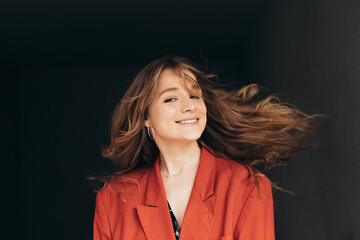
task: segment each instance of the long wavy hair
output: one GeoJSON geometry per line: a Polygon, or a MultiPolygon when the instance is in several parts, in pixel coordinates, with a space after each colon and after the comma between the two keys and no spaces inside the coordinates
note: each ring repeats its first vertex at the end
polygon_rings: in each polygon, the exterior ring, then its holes
{"type": "Polygon", "coordinates": [[[185,71],[191,72],[195,77],[196,84],[200,86],[207,109],[207,124],[203,133],[198,142],[214,154],[218,156],[236,161],[250,169],[261,169],[261,171],[268,171],[274,166],[292,157],[297,151],[305,149],[305,140],[308,135],[319,128],[317,119],[322,115],[307,115],[289,104],[281,103],[277,97],[272,95],[260,100],[254,100],[259,91],[259,87],[255,84],[247,85],[236,91],[226,91],[221,89],[221,85],[217,83],[217,74],[205,74],[187,59],[175,56],[167,56],[153,61],[140,71],[116,107],[111,122],[111,143],[102,149],[102,156],[111,159],[117,168],[113,174],[96,178],[106,184],[126,173],[144,166],[153,164],[159,151],[154,141],[149,138],[144,123],[149,111],[149,107],[160,75],[165,69],[171,69],[183,76],[185,71]]]}

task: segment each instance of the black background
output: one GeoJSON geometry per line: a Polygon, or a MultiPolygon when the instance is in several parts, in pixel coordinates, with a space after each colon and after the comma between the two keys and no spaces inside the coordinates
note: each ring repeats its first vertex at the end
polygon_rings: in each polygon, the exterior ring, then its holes
{"type": "Polygon", "coordinates": [[[95,195],[85,179],[87,175],[105,171],[110,165],[100,155],[101,145],[108,143],[108,124],[114,107],[136,73],[150,61],[165,54],[173,54],[188,57],[210,71],[219,74],[221,81],[239,86],[250,83],[263,85],[266,93],[276,93],[284,100],[293,104],[306,113],[322,113],[330,116],[328,126],[312,138],[321,144],[319,148],[299,153],[285,166],[273,170],[269,176],[281,186],[296,192],[295,197],[282,192],[274,192],[277,240],[310,239],[342,239],[347,240],[360,239],[360,159],[360,112],[360,2],[356,0],[292,0],[186,1],[104,1],[58,0],[46,1],[34,0],[30,1],[3,1],[0,8],[1,44],[1,84],[3,132],[2,177],[2,198],[5,202],[2,211],[6,232],[13,239],[91,239],[95,195]]]}

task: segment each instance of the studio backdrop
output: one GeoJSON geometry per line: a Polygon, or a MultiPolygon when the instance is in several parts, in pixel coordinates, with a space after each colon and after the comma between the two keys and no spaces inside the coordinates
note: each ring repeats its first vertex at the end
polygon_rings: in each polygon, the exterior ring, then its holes
{"type": "Polygon", "coordinates": [[[264,97],[275,92],[282,100],[293,104],[308,114],[320,113],[328,115],[327,127],[312,136],[311,141],[318,143],[319,147],[299,153],[284,166],[276,167],[266,175],[280,186],[295,192],[294,196],[284,192],[274,190],[276,237],[280,240],[312,239],[317,240],[360,240],[360,128],[360,2],[356,0],[342,1],[333,0],[243,1],[45,1],[30,1],[4,1],[1,5],[1,54],[4,61],[1,72],[2,86],[5,148],[3,152],[3,198],[7,201],[3,207],[6,218],[5,231],[14,239],[91,239],[95,197],[91,186],[85,178],[90,175],[105,173],[111,169],[111,163],[101,157],[101,147],[109,143],[109,122],[114,108],[138,71],[153,59],[169,54],[188,57],[209,73],[218,73],[220,82],[231,84],[232,88],[254,83],[262,85],[264,97]]]}

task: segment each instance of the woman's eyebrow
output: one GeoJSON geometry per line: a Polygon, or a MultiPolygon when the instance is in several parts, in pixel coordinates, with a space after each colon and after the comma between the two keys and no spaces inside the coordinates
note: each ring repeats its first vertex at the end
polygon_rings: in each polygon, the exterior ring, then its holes
{"type": "Polygon", "coordinates": [[[169,88],[162,91],[159,95],[160,96],[167,92],[171,91],[175,91],[179,89],[180,88],[174,87],[170,88],[169,88]]]}
{"type": "MultiPolygon", "coordinates": [[[[166,89],[161,92],[160,91],[159,97],[165,93],[171,91],[176,91],[180,89],[177,87],[174,87],[166,89]]],[[[201,89],[196,85],[194,85],[193,84],[192,89],[196,90],[201,89]]]]}

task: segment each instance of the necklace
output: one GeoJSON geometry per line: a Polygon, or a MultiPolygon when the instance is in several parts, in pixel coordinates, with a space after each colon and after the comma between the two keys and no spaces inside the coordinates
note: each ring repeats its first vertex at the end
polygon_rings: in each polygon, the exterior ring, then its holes
{"type": "Polygon", "coordinates": [[[169,175],[166,173],[160,168],[160,172],[167,178],[169,177],[178,176],[182,174],[188,170],[194,167],[199,161],[198,159],[198,161],[192,164],[178,173],[176,174],[169,175]]]}

